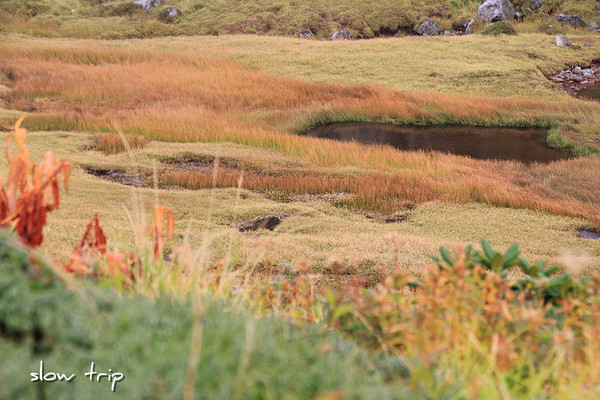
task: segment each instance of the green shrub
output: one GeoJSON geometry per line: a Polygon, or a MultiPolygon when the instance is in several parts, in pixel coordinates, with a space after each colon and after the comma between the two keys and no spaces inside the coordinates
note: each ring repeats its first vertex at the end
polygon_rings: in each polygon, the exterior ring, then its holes
{"type": "Polygon", "coordinates": [[[483,33],[485,35],[494,35],[496,36],[501,34],[510,35],[517,35],[517,32],[513,26],[508,22],[504,21],[500,21],[494,23],[487,27],[483,33]]]}

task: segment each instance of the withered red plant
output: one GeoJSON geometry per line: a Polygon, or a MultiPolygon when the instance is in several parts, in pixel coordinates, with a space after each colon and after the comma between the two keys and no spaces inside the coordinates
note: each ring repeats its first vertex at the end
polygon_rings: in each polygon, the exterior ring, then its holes
{"type": "Polygon", "coordinates": [[[109,276],[107,277],[122,276],[127,278],[129,282],[135,281],[134,268],[137,264],[136,259],[133,254],[128,254],[109,252],[106,249],[107,240],[102,228],[100,227],[98,213],[93,218],[88,224],[84,233],[79,243],[74,249],[71,255],[68,263],[63,266],[63,269],[68,272],[83,276],[109,276]],[[105,269],[94,268],[94,264],[99,261],[105,261],[104,265],[105,269]]]}
{"type": "Polygon", "coordinates": [[[20,126],[25,117],[23,116],[15,124],[7,139],[6,154],[9,169],[5,185],[0,174],[0,226],[9,226],[14,229],[19,240],[24,244],[30,247],[39,247],[43,241],[42,230],[46,223],[46,214],[60,206],[60,192],[59,188],[60,176],[63,176],[65,190],[68,190],[71,163],[54,157],[51,151],[46,152],[44,160],[36,166],[25,145],[26,137],[26,129],[20,126]],[[14,135],[19,152],[11,158],[11,140],[14,135]]]}

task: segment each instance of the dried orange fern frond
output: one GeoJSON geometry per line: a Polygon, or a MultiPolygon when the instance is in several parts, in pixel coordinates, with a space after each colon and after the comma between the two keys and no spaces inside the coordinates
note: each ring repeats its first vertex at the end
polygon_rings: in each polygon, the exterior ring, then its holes
{"type": "Polygon", "coordinates": [[[69,162],[54,157],[51,151],[47,152],[43,161],[37,167],[25,145],[26,137],[26,129],[20,126],[25,117],[21,117],[15,124],[7,139],[6,152],[9,169],[5,185],[0,178],[0,226],[12,226],[21,242],[30,247],[39,247],[43,241],[42,230],[46,223],[46,214],[59,206],[60,202],[60,175],[64,176],[64,186],[67,191],[71,167],[69,162]],[[11,140],[14,135],[19,152],[11,157],[11,140]]]}

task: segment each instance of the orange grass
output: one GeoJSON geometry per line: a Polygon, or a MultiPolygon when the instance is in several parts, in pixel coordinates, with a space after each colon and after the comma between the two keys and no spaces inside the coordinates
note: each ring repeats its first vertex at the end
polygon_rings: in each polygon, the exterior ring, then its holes
{"type": "MultiPolygon", "coordinates": [[[[476,161],[450,155],[401,152],[388,147],[336,142],[290,134],[316,123],[329,120],[376,120],[403,123],[442,123],[522,126],[549,125],[551,120],[593,126],[600,122],[600,105],[566,100],[541,102],[537,99],[468,97],[427,93],[416,94],[372,86],[320,85],[276,77],[245,68],[233,62],[213,59],[190,53],[171,54],[153,51],[132,51],[54,44],[42,46],[30,43],[26,45],[0,44],[0,70],[13,72],[14,81],[3,83],[12,88],[7,100],[15,107],[25,110],[36,104],[38,112],[28,119],[28,127],[38,129],[112,131],[116,120],[125,132],[141,134],[153,139],[187,142],[230,142],[270,149],[309,160],[316,170],[329,170],[314,176],[274,177],[246,174],[244,182],[250,188],[278,188],[294,192],[342,191],[354,193],[366,204],[387,203],[388,198],[419,201],[434,199],[459,202],[478,201],[502,206],[522,207],[587,218],[600,226],[600,206],[596,200],[600,187],[600,159],[595,157],[527,167],[515,162],[476,161]],[[360,168],[355,176],[336,176],[330,171],[343,165],[360,168]]],[[[167,175],[169,182],[188,187],[207,187],[206,177],[196,174],[184,176],[167,175]]],[[[218,185],[231,187],[237,183],[238,173],[223,173],[218,185]]],[[[599,135],[588,135],[589,144],[600,149],[599,135]]]]}
{"type": "MultiPolygon", "coordinates": [[[[116,134],[103,134],[98,137],[96,143],[96,149],[103,152],[108,155],[116,154],[127,151],[127,147],[121,136],[116,134]]],[[[130,149],[134,150],[143,148],[147,144],[148,140],[147,138],[141,135],[124,135],[125,140],[130,149]]]]}

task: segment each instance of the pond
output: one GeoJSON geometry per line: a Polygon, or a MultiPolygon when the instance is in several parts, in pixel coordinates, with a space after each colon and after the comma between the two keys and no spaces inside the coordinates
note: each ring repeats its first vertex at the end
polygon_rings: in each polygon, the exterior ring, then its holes
{"type": "Polygon", "coordinates": [[[436,127],[405,126],[377,123],[344,123],[319,126],[307,133],[311,136],[342,141],[354,141],[366,144],[382,144],[389,145],[401,150],[410,151],[434,151],[470,157],[483,160],[514,160],[526,163],[539,162],[550,162],[570,158],[570,154],[549,147],[546,142],[547,131],[542,129],[521,129],[503,128],[442,126],[436,127]]]}

